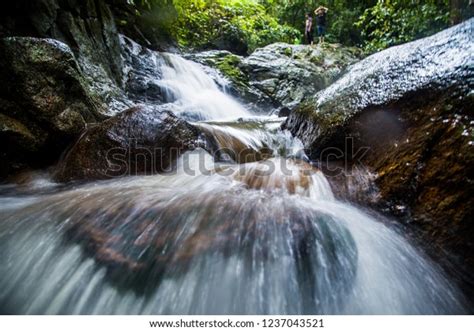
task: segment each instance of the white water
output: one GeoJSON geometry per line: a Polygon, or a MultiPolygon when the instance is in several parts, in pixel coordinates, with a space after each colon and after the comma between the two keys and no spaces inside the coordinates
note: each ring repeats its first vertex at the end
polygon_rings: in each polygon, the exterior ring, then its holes
{"type": "MultiPolygon", "coordinates": [[[[251,314],[255,313],[290,314],[310,313],[365,314],[417,314],[462,313],[461,296],[437,268],[395,232],[362,211],[334,199],[326,179],[319,171],[312,173],[307,191],[302,187],[293,194],[272,185],[286,177],[278,168],[262,189],[251,189],[231,175],[187,175],[182,167],[175,175],[131,178],[80,187],[66,192],[31,198],[2,198],[1,203],[14,207],[3,209],[0,230],[2,262],[0,266],[0,303],[7,312],[35,314],[47,313],[116,314],[251,314]],[[64,234],[74,224],[93,224],[112,221],[113,214],[123,218],[111,232],[115,237],[125,232],[132,235],[131,242],[116,250],[125,254],[133,251],[132,243],[144,236],[168,238],[172,257],[181,256],[193,248],[197,250],[188,262],[168,263],[162,280],[156,283],[145,277],[146,295],[136,292],[133,285],[123,287],[114,283],[107,274],[107,265],[84,253],[83,246],[68,238],[66,244],[64,234]],[[305,231],[315,236],[309,247],[309,256],[302,261],[298,249],[298,227],[308,226],[305,231]],[[148,228],[137,230],[144,221],[139,219],[149,211],[158,232],[150,235],[148,228]],[[211,249],[198,250],[199,242],[212,241],[211,249]],[[94,221],[82,216],[88,213],[95,215],[94,221]],[[218,230],[227,223],[233,230],[218,230]],[[179,263],[189,264],[182,272],[179,263]],[[111,215],[104,218],[103,213],[111,210],[111,215]],[[310,264],[302,269],[301,262],[310,264]],[[166,224],[173,224],[172,229],[166,228],[166,224]]],[[[203,150],[188,159],[195,161],[193,169],[198,169],[200,154],[209,169],[215,166],[203,150]]],[[[292,174],[299,181],[297,166],[289,164],[292,174]]],[[[134,275],[132,271],[124,278],[133,282],[134,275]]],[[[105,242],[114,242],[112,234],[105,242]]],[[[274,159],[273,164],[284,164],[274,159]]],[[[241,166],[230,166],[238,171],[241,166]]]]}
{"type": "Polygon", "coordinates": [[[220,90],[214,80],[206,74],[202,67],[198,64],[184,59],[174,54],[164,54],[166,64],[163,68],[163,78],[160,83],[165,89],[166,97],[167,101],[175,103],[178,114],[184,115],[193,119],[204,120],[234,120],[240,117],[245,117],[251,114],[240,104],[228,95],[220,90]]]}
{"type": "MultiPolygon", "coordinates": [[[[399,234],[365,212],[336,199],[325,176],[307,162],[299,149],[301,143],[275,127],[276,119],[258,118],[255,122],[203,123],[202,127],[223,136],[217,147],[243,145],[255,153],[266,146],[273,154],[259,162],[240,164],[236,162],[216,162],[210,154],[200,149],[182,156],[174,173],[156,176],[127,178],[70,187],[45,186],[25,195],[25,188],[11,188],[0,199],[0,312],[20,314],[366,314],[417,314],[464,313],[462,296],[444,273],[399,234]]],[[[242,106],[221,91],[199,66],[169,54],[162,84],[168,87],[169,99],[183,115],[199,114],[200,118],[221,120],[249,115],[242,106]]]]}

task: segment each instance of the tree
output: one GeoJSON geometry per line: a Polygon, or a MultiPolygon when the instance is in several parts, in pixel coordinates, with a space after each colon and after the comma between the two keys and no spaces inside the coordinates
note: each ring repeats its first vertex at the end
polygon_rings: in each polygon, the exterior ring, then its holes
{"type": "Polygon", "coordinates": [[[432,34],[448,26],[449,14],[449,0],[427,0],[423,1],[415,0],[378,0],[376,5],[365,10],[365,11],[356,24],[362,31],[362,36],[366,49],[371,52],[380,50],[388,47],[406,42],[432,34]]]}

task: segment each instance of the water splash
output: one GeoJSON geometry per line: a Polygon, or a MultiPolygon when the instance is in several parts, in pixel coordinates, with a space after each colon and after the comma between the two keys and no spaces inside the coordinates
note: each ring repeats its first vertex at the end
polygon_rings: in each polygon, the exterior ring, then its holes
{"type": "Polygon", "coordinates": [[[190,175],[185,168],[178,169],[174,175],[130,178],[82,186],[61,193],[47,194],[28,200],[22,197],[1,198],[0,203],[10,205],[1,211],[0,240],[1,263],[0,268],[0,305],[10,313],[126,314],[249,314],[394,313],[427,314],[464,312],[459,293],[435,266],[419,253],[404,239],[384,225],[358,209],[334,199],[328,183],[323,174],[302,161],[275,159],[263,161],[278,168],[270,175],[260,176],[257,171],[262,164],[230,165],[216,163],[202,149],[189,159],[198,170],[201,154],[211,171],[190,175]],[[233,168],[234,172],[223,175],[222,167],[233,168]]]}

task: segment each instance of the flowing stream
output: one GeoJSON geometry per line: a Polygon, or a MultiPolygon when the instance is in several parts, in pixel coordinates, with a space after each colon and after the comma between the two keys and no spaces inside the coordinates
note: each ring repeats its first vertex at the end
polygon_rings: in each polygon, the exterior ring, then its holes
{"type": "Polygon", "coordinates": [[[325,176],[306,159],[299,141],[280,129],[281,119],[270,116],[255,116],[223,91],[200,65],[169,54],[164,54],[162,85],[172,109],[201,128],[219,151],[214,157],[202,149],[184,154],[170,173],[153,176],[133,177],[83,184],[58,185],[39,175],[27,184],[0,187],[0,312],[16,314],[415,314],[464,313],[462,295],[440,269],[398,233],[366,212],[336,199],[325,176]]]}

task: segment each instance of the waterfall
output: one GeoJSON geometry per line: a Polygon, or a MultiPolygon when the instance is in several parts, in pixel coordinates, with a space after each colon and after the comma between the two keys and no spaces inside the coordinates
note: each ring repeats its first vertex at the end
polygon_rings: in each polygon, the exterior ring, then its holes
{"type": "MultiPolygon", "coordinates": [[[[165,91],[166,101],[173,102],[177,113],[185,117],[195,120],[231,120],[251,115],[250,113],[239,103],[220,89],[214,80],[206,74],[202,67],[198,64],[184,59],[177,55],[166,53],[164,57],[166,63],[163,67],[163,79],[159,82],[165,91]]],[[[221,79],[221,84],[225,86],[226,82],[221,79]]]]}
{"type": "Polygon", "coordinates": [[[172,54],[164,54],[159,82],[166,92],[166,100],[179,115],[195,120],[206,136],[214,155],[200,148],[180,156],[175,170],[160,175],[124,178],[86,184],[54,185],[43,178],[30,186],[0,186],[0,312],[16,314],[442,314],[460,314],[465,312],[462,294],[437,266],[407,240],[376,216],[335,198],[327,179],[321,171],[308,162],[300,141],[278,127],[281,120],[274,117],[254,117],[239,103],[221,90],[199,65],[172,54]]]}

